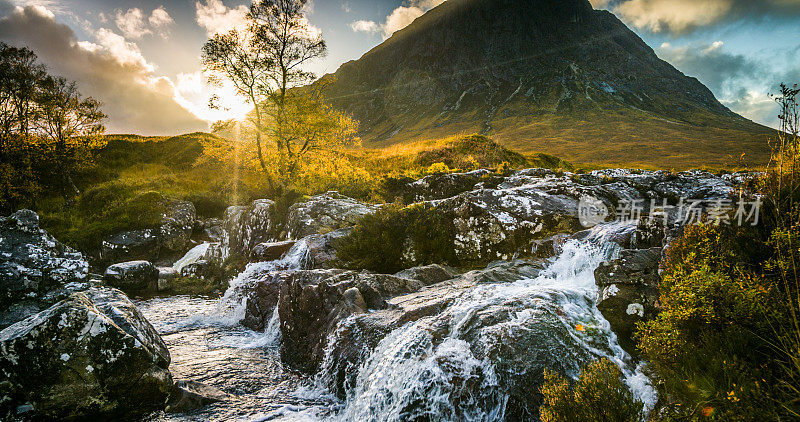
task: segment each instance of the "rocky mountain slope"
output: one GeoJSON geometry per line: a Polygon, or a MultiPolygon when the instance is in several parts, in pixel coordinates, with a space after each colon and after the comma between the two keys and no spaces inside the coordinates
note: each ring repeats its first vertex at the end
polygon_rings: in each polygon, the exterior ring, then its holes
{"type": "Polygon", "coordinates": [[[333,81],[327,89],[328,99],[336,106],[353,114],[360,123],[366,146],[383,146],[407,141],[440,137],[465,132],[481,132],[520,152],[543,151],[578,162],[680,168],[704,165],[720,166],[745,153],[750,162],[762,163],[768,155],[764,140],[771,130],[745,119],[723,106],[705,86],[657,57],[654,51],[610,12],[593,10],[588,0],[448,0],[357,60],[346,63],[334,74],[324,77],[333,81]]]}

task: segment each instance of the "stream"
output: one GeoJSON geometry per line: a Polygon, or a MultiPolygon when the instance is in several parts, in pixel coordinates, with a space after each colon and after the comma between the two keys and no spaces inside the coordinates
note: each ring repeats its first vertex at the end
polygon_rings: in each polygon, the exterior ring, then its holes
{"type": "MultiPolygon", "coordinates": [[[[537,278],[498,284],[480,284],[466,290],[440,314],[407,323],[385,337],[362,364],[344,402],[327,392],[330,382],[325,360],[319,374],[312,377],[296,373],[280,363],[280,332],[276,312],[266,331],[258,334],[237,324],[243,314],[243,302],[231,292],[255,272],[301,268],[304,255],[302,240],[282,260],[251,265],[231,282],[231,287],[221,299],[181,296],[157,298],[137,302],[137,306],[159,331],[170,350],[174,377],[199,381],[228,393],[229,399],[188,413],[170,414],[162,412],[148,416],[147,421],[287,420],[392,421],[415,419],[486,421],[505,420],[509,397],[501,385],[511,372],[527,369],[527,362],[516,362],[510,370],[500,347],[511,338],[521,343],[531,341],[541,350],[529,356],[539,362],[545,355],[559,357],[546,365],[558,365],[571,376],[578,376],[579,361],[604,356],[619,365],[632,392],[650,408],[656,401],[655,392],[641,370],[633,365],[595,304],[597,292],[593,273],[597,266],[619,253],[617,245],[604,239],[607,232],[620,229],[609,224],[596,229],[587,241],[570,240],[537,278]],[[569,337],[569,344],[557,341],[553,331],[569,337]]],[[[530,355],[515,353],[512,357],[524,360],[530,355]]],[[[335,333],[329,343],[336,342],[335,333]]]]}

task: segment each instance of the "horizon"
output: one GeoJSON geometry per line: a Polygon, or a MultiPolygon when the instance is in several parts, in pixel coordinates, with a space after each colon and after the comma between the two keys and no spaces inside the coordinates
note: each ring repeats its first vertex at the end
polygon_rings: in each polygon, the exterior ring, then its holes
{"type": "MultiPolygon", "coordinates": [[[[213,121],[243,117],[250,109],[227,88],[215,89],[206,84],[200,63],[200,49],[208,36],[240,25],[249,2],[212,0],[177,2],[150,0],[102,2],[94,0],[75,0],[56,2],[49,0],[0,0],[0,40],[13,45],[31,47],[52,72],[77,81],[81,90],[103,102],[109,116],[107,124],[110,133],[130,133],[148,136],[167,136],[207,130],[213,121]],[[215,94],[222,98],[224,110],[209,110],[208,99],[215,94]]],[[[594,7],[610,10],[649,45],[659,57],[707,86],[722,104],[746,118],[773,128],[778,126],[778,109],[768,94],[775,93],[780,82],[794,83],[800,79],[800,26],[796,25],[800,10],[800,0],[747,2],[732,0],[713,2],[673,3],[657,0],[591,0],[594,7]]],[[[309,1],[307,18],[328,43],[329,55],[307,67],[319,77],[334,72],[344,63],[358,58],[444,0],[346,0],[324,1],[309,1]]]]}

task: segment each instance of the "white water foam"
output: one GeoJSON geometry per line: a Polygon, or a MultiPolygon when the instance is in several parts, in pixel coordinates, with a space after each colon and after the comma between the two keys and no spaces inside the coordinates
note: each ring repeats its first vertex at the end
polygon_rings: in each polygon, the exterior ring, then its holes
{"type": "MultiPolygon", "coordinates": [[[[480,358],[473,352],[476,344],[492,347],[492,335],[517,334],[524,336],[539,326],[553,320],[553,309],[563,327],[549,327],[569,336],[571,341],[578,346],[577,350],[550,348],[549,352],[560,357],[569,376],[576,378],[579,374],[578,357],[607,358],[620,367],[632,392],[651,410],[657,398],[656,393],[639,367],[631,367],[631,358],[620,346],[608,323],[596,307],[597,291],[593,272],[602,262],[617,257],[619,247],[606,239],[628,227],[613,225],[596,228],[586,241],[570,241],[564,246],[563,251],[538,277],[510,283],[480,285],[467,291],[440,315],[409,323],[387,335],[369,355],[358,371],[355,383],[349,390],[343,410],[335,416],[335,420],[392,421],[431,417],[437,420],[503,421],[509,397],[501,388],[495,360],[480,358]],[[474,320],[488,313],[497,312],[498,308],[511,310],[506,319],[480,326],[476,339],[474,320]]],[[[320,373],[316,379],[324,381],[327,375],[320,373]]]]}

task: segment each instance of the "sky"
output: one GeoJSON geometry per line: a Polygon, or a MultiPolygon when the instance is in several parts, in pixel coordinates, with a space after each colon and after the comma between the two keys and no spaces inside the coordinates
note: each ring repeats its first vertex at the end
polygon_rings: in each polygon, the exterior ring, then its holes
{"type": "MultiPolygon", "coordinates": [[[[169,135],[208,129],[211,122],[244,116],[250,109],[228,86],[214,87],[207,85],[200,61],[201,46],[211,35],[241,26],[250,0],[0,0],[0,41],[33,49],[52,72],[76,81],[82,93],[103,101],[109,132],[151,135],[169,135]],[[222,109],[210,109],[207,104],[213,94],[222,99],[222,109]]],[[[594,7],[610,10],[647,42],[661,58],[707,85],[722,103],[747,118],[776,128],[778,110],[768,94],[776,93],[779,82],[800,83],[800,0],[590,0],[594,7]]],[[[334,72],[344,62],[356,59],[430,9],[447,0],[310,0],[305,11],[310,25],[322,32],[330,53],[308,67],[319,76],[334,72]]]]}

